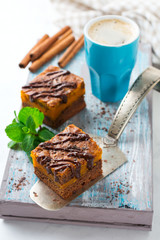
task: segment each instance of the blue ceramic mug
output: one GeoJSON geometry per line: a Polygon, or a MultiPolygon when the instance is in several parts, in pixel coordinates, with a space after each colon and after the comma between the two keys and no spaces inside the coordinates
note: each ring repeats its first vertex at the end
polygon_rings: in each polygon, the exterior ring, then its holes
{"type": "Polygon", "coordinates": [[[136,60],[137,52],[138,48],[139,36],[140,31],[136,23],[128,18],[116,15],[106,15],[108,16],[103,16],[95,18],[91,20],[86,24],[84,29],[85,45],[85,52],[87,64],[89,68],[90,75],[91,81],[92,93],[103,102],[115,102],[121,100],[124,96],[128,90],[131,73],[134,67],[136,60]],[[134,27],[135,31],[135,36],[132,41],[125,44],[119,45],[104,45],[96,42],[92,40],[88,33],[89,28],[95,23],[107,19],[117,19],[130,24],[134,27]]]}

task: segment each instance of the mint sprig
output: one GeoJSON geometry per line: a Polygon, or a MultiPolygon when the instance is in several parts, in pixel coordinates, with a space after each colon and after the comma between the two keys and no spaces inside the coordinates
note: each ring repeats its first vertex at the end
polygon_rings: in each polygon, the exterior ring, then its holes
{"type": "Polygon", "coordinates": [[[13,120],[11,124],[6,127],[5,131],[7,135],[12,141],[9,142],[8,145],[9,148],[17,149],[21,149],[25,151],[31,162],[32,162],[32,158],[30,156],[30,152],[39,145],[39,143],[46,141],[50,139],[54,136],[54,133],[47,128],[41,126],[43,122],[44,118],[44,114],[37,109],[38,108],[24,107],[26,108],[22,108],[17,116],[16,112],[14,111],[15,118],[13,120]]]}
{"type": "Polygon", "coordinates": [[[18,120],[25,125],[26,125],[26,121],[27,122],[29,117],[31,116],[32,117],[35,124],[35,128],[37,128],[41,125],[42,125],[44,118],[44,114],[37,109],[38,108],[24,107],[26,108],[22,108],[19,113],[18,116],[18,120]]]}

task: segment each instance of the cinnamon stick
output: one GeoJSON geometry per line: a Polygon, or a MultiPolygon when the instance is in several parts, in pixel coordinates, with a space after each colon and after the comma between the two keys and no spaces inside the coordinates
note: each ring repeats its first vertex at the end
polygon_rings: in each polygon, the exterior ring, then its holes
{"type": "Polygon", "coordinates": [[[19,64],[20,69],[21,68],[25,68],[28,64],[30,61],[30,53],[38,46],[48,38],[50,37],[46,34],[34,45],[34,46],[26,55],[19,64]]]}
{"type": "Polygon", "coordinates": [[[62,35],[71,28],[69,26],[65,26],[65,27],[61,29],[61,30],[51,37],[45,40],[42,44],[38,46],[34,49],[33,50],[30,54],[31,60],[33,61],[40,57],[43,53],[45,53],[54,42],[62,35]]]}
{"type": "Polygon", "coordinates": [[[58,64],[61,68],[65,67],[68,63],[76,54],[83,46],[84,44],[84,35],[81,35],[79,39],[75,41],[69,46],[60,59],[59,58],[58,64]]]}
{"type": "Polygon", "coordinates": [[[69,35],[72,34],[72,29],[70,29],[66,32],[59,38],[58,39],[56,42],[51,45],[49,49],[50,49],[56,45],[58,44],[69,35]]]}
{"type": "Polygon", "coordinates": [[[74,40],[75,39],[73,35],[70,35],[64,39],[58,44],[54,47],[50,49],[42,55],[39,59],[35,60],[29,68],[30,71],[32,72],[36,72],[39,68],[50,60],[56,55],[62,51],[71,44],[74,40]]]}

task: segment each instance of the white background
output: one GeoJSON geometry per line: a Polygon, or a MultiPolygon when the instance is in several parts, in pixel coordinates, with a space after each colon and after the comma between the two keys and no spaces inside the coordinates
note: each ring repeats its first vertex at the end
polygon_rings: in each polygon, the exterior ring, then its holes
{"type": "MultiPolygon", "coordinates": [[[[53,35],[57,29],[53,24],[53,20],[57,15],[53,8],[51,3],[47,0],[0,0],[0,182],[1,182],[8,154],[8,150],[7,146],[8,140],[4,132],[5,126],[9,124],[13,118],[13,111],[16,110],[18,111],[21,103],[20,96],[20,92],[21,86],[25,84],[28,73],[28,69],[19,69],[18,64],[23,56],[29,50],[39,37],[46,33],[53,35]]],[[[97,240],[106,239],[139,239],[150,239],[155,240],[159,239],[160,233],[160,109],[159,105],[160,101],[160,94],[155,92],[154,91],[153,122],[154,171],[154,209],[153,228],[152,232],[148,232],[128,230],[111,229],[91,227],[84,227],[43,223],[37,223],[21,221],[6,221],[0,220],[0,240],[39,239],[37,240],[55,239],[59,240],[66,239],[88,239],[99,239],[97,240]]]]}

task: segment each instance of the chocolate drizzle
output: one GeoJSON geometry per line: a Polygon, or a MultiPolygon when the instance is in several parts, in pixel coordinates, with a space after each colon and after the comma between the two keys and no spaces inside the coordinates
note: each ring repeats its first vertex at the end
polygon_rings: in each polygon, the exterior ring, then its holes
{"type": "Polygon", "coordinates": [[[67,137],[67,138],[54,142],[46,142],[39,144],[39,147],[44,149],[47,150],[51,150],[54,152],[60,151],[63,152],[68,152],[67,157],[74,157],[74,159],[68,158],[53,159],[53,158],[46,156],[48,157],[42,156],[38,157],[37,160],[41,165],[45,165],[46,170],[49,174],[54,173],[55,181],[58,181],[58,178],[57,173],[67,168],[70,168],[73,177],[79,178],[80,176],[81,164],[79,160],[78,162],[79,157],[87,161],[87,167],[90,171],[91,170],[93,166],[93,162],[94,156],[91,154],[86,152],[85,153],[83,147],[82,149],[76,146],[77,145],[65,147],[62,146],[58,147],[56,145],[65,143],[68,141],[72,142],[77,141],[86,141],[90,139],[89,135],[84,133],[75,133],[68,132],[64,133],[60,133],[56,135],[62,137],[67,137]]]}
{"type": "Polygon", "coordinates": [[[55,84],[52,84],[53,82],[52,80],[52,83],[50,82],[49,81],[47,85],[46,83],[46,85],[42,83],[40,84],[34,84],[37,82],[33,83],[30,83],[30,85],[23,86],[22,88],[24,89],[28,89],[41,88],[47,88],[54,89],[50,92],[54,93],[52,92],[57,92],[61,90],[66,87],[72,88],[76,88],[76,83],[68,82],[63,82],[55,84]]]}
{"type": "Polygon", "coordinates": [[[61,70],[59,71],[55,71],[46,73],[44,78],[42,75],[42,77],[39,81],[33,82],[32,82],[28,85],[22,87],[22,89],[26,89],[30,90],[34,89],[34,92],[29,95],[30,97],[30,101],[32,101],[32,102],[39,98],[43,98],[47,97],[54,98],[60,98],[62,101],[62,103],[66,103],[67,102],[67,98],[66,94],[60,93],[58,95],[58,91],[59,92],[65,88],[71,88],[75,89],[77,86],[77,84],[73,82],[65,82],[67,81],[57,83],[59,77],[70,74],[70,72],[65,70],[61,70]],[[47,88],[48,90],[39,91],[35,91],[36,89],[40,89],[43,88],[47,88]],[[47,76],[47,80],[46,78],[47,76]]]}
{"type": "Polygon", "coordinates": [[[87,159],[87,167],[90,171],[92,169],[93,165],[93,155],[92,155],[88,153],[84,153],[80,152],[81,153],[75,152],[71,152],[73,153],[69,153],[67,156],[71,157],[84,158],[86,161],[87,159]]]}
{"type": "Polygon", "coordinates": [[[48,72],[44,75],[49,76],[53,76],[54,75],[53,79],[54,78],[55,78],[59,77],[63,75],[67,75],[71,73],[67,70],[58,70],[60,71],[56,71],[48,72]]]}
{"type": "Polygon", "coordinates": [[[49,166],[47,167],[51,168],[49,169],[54,168],[54,173],[55,171],[54,177],[55,175],[55,182],[58,178],[57,177],[57,173],[60,171],[62,171],[68,167],[70,168],[72,175],[72,179],[75,175],[76,178],[79,178],[80,177],[80,173],[81,165],[75,158],[74,160],[68,159],[54,159],[54,163],[49,163],[49,166]],[[73,167],[74,164],[76,168],[73,167]]]}
{"type": "MultiPolygon", "coordinates": [[[[71,142],[80,141],[86,141],[90,139],[88,138],[90,138],[88,134],[82,134],[84,133],[79,134],[75,133],[60,133],[56,135],[59,136],[68,136],[68,138],[66,138],[66,139],[54,142],[48,142],[40,143],[39,146],[44,148],[45,149],[51,149],[49,150],[56,149],[54,146],[55,145],[61,144],[69,141],[71,142]]],[[[63,150],[64,148],[61,149],[61,148],[58,149],[63,150]]]]}
{"type": "Polygon", "coordinates": [[[41,97],[42,98],[48,97],[53,98],[60,98],[62,101],[62,103],[66,103],[67,101],[67,96],[64,94],[53,94],[52,91],[42,91],[40,92],[35,93],[31,94],[30,95],[30,101],[32,102],[36,101],[34,100],[37,99],[41,97]],[[48,94],[49,93],[51,94],[48,94]]]}

